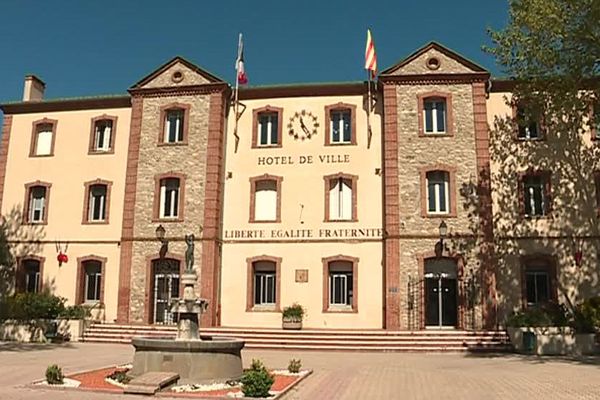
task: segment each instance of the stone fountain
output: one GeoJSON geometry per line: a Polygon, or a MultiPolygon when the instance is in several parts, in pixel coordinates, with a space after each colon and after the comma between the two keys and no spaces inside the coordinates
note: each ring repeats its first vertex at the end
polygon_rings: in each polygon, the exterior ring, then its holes
{"type": "Polygon", "coordinates": [[[185,270],[180,279],[184,286],[182,298],[173,299],[171,306],[171,312],[178,317],[177,338],[133,337],[132,344],[135,348],[133,367],[130,373],[133,377],[140,376],[149,372],[169,372],[179,374],[180,383],[204,383],[239,379],[242,375],[242,364],[241,351],[244,346],[244,341],[236,338],[218,337],[200,335],[199,328],[202,313],[207,309],[208,301],[196,296],[194,288],[197,280],[197,276],[194,266],[194,234],[184,236],[187,245],[185,270]]]}

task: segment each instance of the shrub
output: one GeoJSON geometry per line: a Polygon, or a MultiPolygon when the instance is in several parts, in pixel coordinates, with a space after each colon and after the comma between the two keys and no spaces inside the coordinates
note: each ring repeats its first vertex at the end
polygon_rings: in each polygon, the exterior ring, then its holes
{"type": "Polygon", "coordinates": [[[529,307],[522,311],[516,312],[507,319],[506,326],[515,327],[538,327],[561,326],[568,326],[570,318],[569,314],[565,306],[554,303],[547,303],[542,305],[529,307]]]}
{"type": "Polygon", "coordinates": [[[576,306],[574,310],[572,326],[576,332],[583,333],[595,333],[597,329],[600,329],[600,295],[586,300],[576,306]]]}
{"type": "Polygon", "coordinates": [[[76,305],[72,306],[66,306],[59,316],[62,318],[69,319],[84,319],[90,317],[91,313],[89,307],[82,305],[76,305]]]}
{"type": "Polygon", "coordinates": [[[268,397],[270,388],[274,382],[274,378],[268,371],[264,365],[260,360],[253,359],[250,369],[245,372],[241,380],[243,394],[247,397],[268,397]]]}
{"type": "Polygon", "coordinates": [[[115,370],[115,371],[108,375],[107,378],[114,380],[122,384],[127,384],[131,381],[132,377],[128,376],[126,370],[115,370]]]}
{"type": "Polygon", "coordinates": [[[299,373],[302,365],[300,359],[290,359],[288,366],[288,371],[291,373],[299,373]]]}
{"type": "Polygon", "coordinates": [[[56,319],[65,309],[65,299],[61,297],[53,295],[46,291],[38,293],[20,293],[10,297],[6,298],[4,303],[0,309],[1,313],[0,320],[10,319],[25,321],[36,319],[56,319]]]}
{"type": "Polygon", "coordinates": [[[47,367],[45,375],[46,377],[46,381],[50,384],[63,384],[64,378],[64,374],[63,376],[62,370],[58,365],[54,364],[52,364],[47,367]]]}
{"type": "Polygon", "coordinates": [[[284,308],[283,311],[282,315],[284,319],[289,320],[295,322],[301,322],[305,314],[305,310],[304,309],[300,304],[296,303],[295,303],[290,306],[284,308]]]}

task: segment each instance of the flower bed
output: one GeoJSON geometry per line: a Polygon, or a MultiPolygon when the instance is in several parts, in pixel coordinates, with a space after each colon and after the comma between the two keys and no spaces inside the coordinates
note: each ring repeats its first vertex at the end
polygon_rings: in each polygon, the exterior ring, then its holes
{"type": "MultiPolygon", "coordinates": [[[[157,396],[164,396],[188,398],[221,398],[225,399],[238,398],[243,398],[240,384],[228,385],[224,383],[218,383],[210,385],[181,385],[166,389],[162,392],[157,392],[157,396]]],[[[119,393],[123,393],[123,385],[106,378],[118,371],[127,371],[128,369],[123,366],[115,366],[71,374],[66,377],[71,382],[78,382],[77,389],[72,386],[74,390],[97,391],[119,393]]],[[[274,382],[270,390],[271,398],[276,399],[311,373],[313,371],[303,370],[296,374],[289,373],[287,370],[273,370],[272,373],[274,377],[274,382]]],[[[65,386],[55,385],[57,388],[65,386]]]]}

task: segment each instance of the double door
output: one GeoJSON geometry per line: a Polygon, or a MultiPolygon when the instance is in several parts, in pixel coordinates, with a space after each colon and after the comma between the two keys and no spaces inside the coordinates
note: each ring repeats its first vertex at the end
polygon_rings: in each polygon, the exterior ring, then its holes
{"type": "Polygon", "coordinates": [[[172,260],[165,260],[161,261],[156,261],[154,266],[153,283],[153,322],[156,324],[173,324],[177,322],[176,315],[171,312],[171,303],[174,298],[179,298],[180,287],[179,262],[172,260]]]}
{"type": "Polygon", "coordinates": [[[457,327],[457,281],[455,278],[439,277],[430,277],[425,279],[425,325],[428,327],[457,327]]]}

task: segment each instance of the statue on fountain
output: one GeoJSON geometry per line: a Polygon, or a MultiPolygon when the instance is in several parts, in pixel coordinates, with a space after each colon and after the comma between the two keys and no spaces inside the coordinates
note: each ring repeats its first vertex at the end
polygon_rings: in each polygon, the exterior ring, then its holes
{"type": "Polygon", "coordinates": [[[194,273],[194,246],[195,246],[194,242],[195,238],[194,233],[189,235],[185,235],[185,241],[187,248],[185,255],[185,259],[186,265],[184,273],[186,274],[190,274],[194,273]]]}

